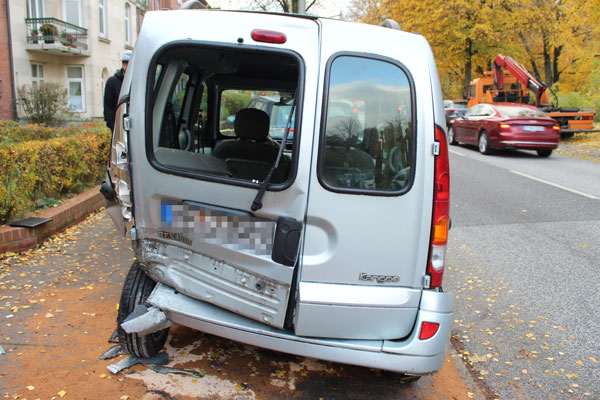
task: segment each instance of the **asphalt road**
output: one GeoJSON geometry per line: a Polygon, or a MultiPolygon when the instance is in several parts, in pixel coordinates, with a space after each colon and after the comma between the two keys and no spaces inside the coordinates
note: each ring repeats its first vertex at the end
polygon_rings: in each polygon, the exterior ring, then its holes
{"type": "Polygon", "coordinates": [[[453,330],[453,343],[459,348],[475,379],[500,399],[545,399],[600,398],[600,345],[598,339],[600,328],[600,284],[600,164],[553,154],[547,159],[539,158],[532,152],[504,152],[491,156],[480,155],[474,147],[451,146],[451,208],[452,226],[447,256],[447,270],[444,282],[445,289],[455,293],[455,326],[453,330]]]}

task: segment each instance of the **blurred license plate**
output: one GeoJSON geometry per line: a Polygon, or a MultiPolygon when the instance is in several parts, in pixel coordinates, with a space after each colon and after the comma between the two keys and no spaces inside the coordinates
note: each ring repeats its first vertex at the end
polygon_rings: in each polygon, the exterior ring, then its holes
{"type": "Polygon", "coordinates": [[[545,130],[546,129],[542,126],[523,126],[523,131],[534,132],[540,132],[545,130]]]}

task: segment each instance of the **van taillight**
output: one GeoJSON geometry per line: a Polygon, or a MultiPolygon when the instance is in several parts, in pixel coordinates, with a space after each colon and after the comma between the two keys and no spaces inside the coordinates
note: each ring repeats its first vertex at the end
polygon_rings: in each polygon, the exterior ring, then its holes
{"type": "Polygon", "coordinates": [[[256,29],[251,32],[252,39],[258,42],[263,42],[270,43],[281,44],[285,43],[287,39],[286,35],[280,32],[268,30],[256,29]]]}
{"type": "Polygon", "coordinates": [[[436,146],[439,150],[435,158],[434,187],[433,213],[429,257],[427,269],[427,273],[430,277],[429,288],[441,287],[445,264],[445,257],[450,221],[449,210],[450,182],[449,159],[448,146],[444,130],[438,126],[436,126],[435,136],[436,146]]]}

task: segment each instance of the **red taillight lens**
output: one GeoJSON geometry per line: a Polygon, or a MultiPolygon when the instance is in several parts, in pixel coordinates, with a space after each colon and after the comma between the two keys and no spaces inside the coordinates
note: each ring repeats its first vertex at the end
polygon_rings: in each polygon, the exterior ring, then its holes
{"type": "Polygon", "coordinates": [[[421,325],[421,330],[419,338],[420,340],[424,340],[432,338],[437,332],[439,328],[439,324],[437,323],[428,322],[424,321],[421,325]]]}
{"type": "Polygon", "coordinates": [[[507,124],[500,124],[500,128],[505,129],[510,129],[511,125],[507,124]]]}
{"type": "Polygon", "coordinates": [[[556,125],[555,124],[552,128],[553,130],[560,131],[560,126],[556,125]]]}
{"type": "Polygon", "coordinates": [[[251,36],[255,41],[260,42],[273,43],[277,44],[281,44],[285,43],[287,39],[286,35],[280,32],[268,30],[256,29],[251,32],[251,36]]]}
{"type": "Polygon", "coordinates": [[[430,277],[430,283],[429,287],[433,288],[441,286],[443,278],[446,247],[448,239],[448,233],[450,224],[449,209],[450,187],[449,155],[448,150],[448,146],[445,133],[442,128],[436,125],[436,141],[439,146],[439,154],[435,157],[434,194],[432,228],[431,233],[429,259],[428,262],[427,272],[430,277]]]}

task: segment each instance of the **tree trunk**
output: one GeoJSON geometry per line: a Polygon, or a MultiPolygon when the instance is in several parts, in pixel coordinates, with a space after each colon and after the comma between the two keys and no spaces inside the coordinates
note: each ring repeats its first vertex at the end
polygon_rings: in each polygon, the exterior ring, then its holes
{"type": "Polygon", "coordinates": [[[553,61],[553,70],[554,74],[553,75],[553,83],[554,83],[558,82],[560,77],[561,71],[559,71],[558,64],[558,60],[562,51],[563,47],[562,45],[554,48],[553,61]]]}
{"type": "Polygon", "coordinates": [[[463,91],[463,97],[468,98],[469,96],[469,92],[471,79],[472,65],[472,42],[470,38],[466,38],[466,45],[464,54],[465,54],[464,74],[463,91]]]}
{"type": "Polygon", "coordinates": [[[545,82],[548,86],[552,86],[554,82],[554,76],[552,68],[552,64],[548,40],[547,35],[545,31],[542,32],[543,36],[542,38],[543,40],[543,56],[544,64],[545,78],[545,82]]]}

